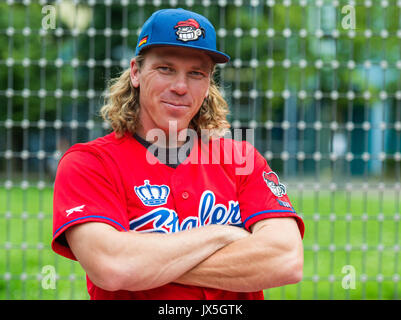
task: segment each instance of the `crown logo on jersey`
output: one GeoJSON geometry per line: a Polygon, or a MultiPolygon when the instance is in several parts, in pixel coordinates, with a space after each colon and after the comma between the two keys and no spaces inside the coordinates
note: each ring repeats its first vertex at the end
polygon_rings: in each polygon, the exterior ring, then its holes
{"type": "Polygon", "coordinates": [[[144,205],[149,206],[157,206],[162,205],[167,203],[167,199],[169,195],[170,191],[169,187],[165,185],[150,185],[148,180],[144,180],[144,185],[134,188],[135,192],[144,205]]]}

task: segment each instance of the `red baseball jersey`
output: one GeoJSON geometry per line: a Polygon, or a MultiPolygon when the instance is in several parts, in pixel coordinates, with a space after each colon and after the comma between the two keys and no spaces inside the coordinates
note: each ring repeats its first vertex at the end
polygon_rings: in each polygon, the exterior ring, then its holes
{"type": "MultiPolygon", "coordinates": [[[[54,188],[54,213],[52,250],[65,257],[76,260],[65,239],[64,232],[73,225],[93,221],[107,223],[119,231],[154,232],[171,233],[212,224],[228,224],[246,228],[249,231],[252,224],[263,219],[279,217],[293,217],[297,222],[302,238],[304,233],[304,224],[291,205],[285,187],[257,150],[248,143],[221,138],[212,140],[206,143],[200,139],[195,141],[188,157],[175,168],[169,166],[159,161],[151,152],[128,133],[119,139],[112,133],[93,141],[72,146],[63,156],[59,163],[54,188]]],[[[142,291],[107,291],[95,286],[87,276],[87,286],[91,299],[239,299],[263,299],[263,292],[242,293],[171,283],[158,288],[142,291]]]]}

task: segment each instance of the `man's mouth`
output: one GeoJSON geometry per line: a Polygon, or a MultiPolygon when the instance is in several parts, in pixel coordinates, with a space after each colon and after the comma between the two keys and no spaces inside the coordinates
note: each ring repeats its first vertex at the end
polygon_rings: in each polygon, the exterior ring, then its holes
{"type": "Polygon", "coordinates": [[[175,102],[162,101],[162,103],[171,108],[180,109],[190,108],[188,104],[183,104],[175,102]]]}

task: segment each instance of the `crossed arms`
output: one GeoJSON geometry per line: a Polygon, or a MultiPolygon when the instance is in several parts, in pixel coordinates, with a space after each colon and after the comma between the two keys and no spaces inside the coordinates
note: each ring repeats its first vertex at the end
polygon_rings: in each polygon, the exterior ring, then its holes
{"type": "Polygon", "coordinates": [[[66,232],[66,237],[72,251],[94,284],[102,289],[110,291],[123,290],[136,291],[156,288],[171,282],[241,292],[251,292],[298,282],[302,280],[303,258],[303,250],[302,241],[295,218],[272,218],[259,221],[252,225],[250,233],[242,228],[226,225],[211,225],[170,234],[127,232],[121,232],[106,224],[97,222],[89,222],[71,227],[66,232]]]}

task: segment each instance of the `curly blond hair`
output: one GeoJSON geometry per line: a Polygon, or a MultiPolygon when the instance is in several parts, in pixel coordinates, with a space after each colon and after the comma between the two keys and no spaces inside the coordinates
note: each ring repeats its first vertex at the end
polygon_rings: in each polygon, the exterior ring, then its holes
{"type": "MultiPolygon", "coordinates": [[[[132,134],[136,133],[139,123],[139,112],[140,108],[139,99],[139,89],[132,86],[130,75],[130,68],[121,72],[119,76],[109,81],[105,96],[104,95],[105,102],[100,110],[100,114],[104,120],[108,122],[118,138],[122,137],[127,131],[132,134]]],[[[213,79],[215,71],[213,70],[211,78],[208,97],[203,103],[197,114],[194,116],[189,125],[190,128],[196,131],[199,136],[206,131],[210,138],[223,136],[229,129],[230,125],[226,118],[229,112],[228,105],[222,96],[217,85],[213,79]]],[[[146,55],[137,55],[136,60],[139,70],[142,66],[146,55]]]]}

